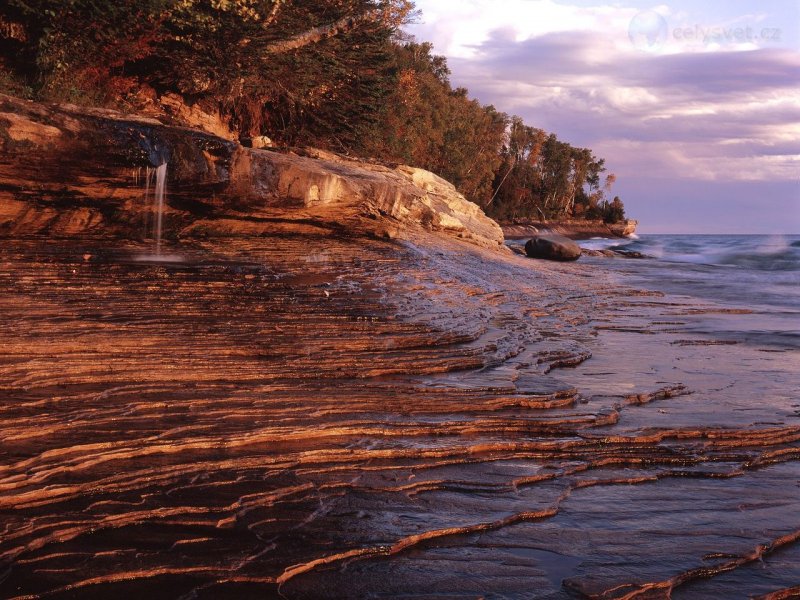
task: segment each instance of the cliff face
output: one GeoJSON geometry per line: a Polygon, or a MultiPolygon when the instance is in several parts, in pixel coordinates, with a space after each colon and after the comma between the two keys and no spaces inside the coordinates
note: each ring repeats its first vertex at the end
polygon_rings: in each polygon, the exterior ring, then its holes
{"type": "Polygon", "coordinates": [[[194,129],[165,126],[158,121],[104,110],[79,109],[71,106],[49,107],[0,95],[0,233],[63,236],[98,233],[138,238],[153,218],[153,204],[147,200],[148,170],[166,163],[166,203],[163,210],[164,236],[252,235],[275,230],[282,221],[313,222],[353,234],[407,238],[422,230],[440,232],[488,248],[502,248],[503,234],[498,225],[456,191],[453,185],[429,172],[405,166],[391,167],[344,158],[320,151],[279,152],[241,147],[238,143],[194,129]]]}

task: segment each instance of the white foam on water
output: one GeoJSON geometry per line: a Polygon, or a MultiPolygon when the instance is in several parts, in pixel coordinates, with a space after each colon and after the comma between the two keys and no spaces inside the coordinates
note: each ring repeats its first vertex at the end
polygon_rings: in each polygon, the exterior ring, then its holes
{"type": "Polygon", "coordinates": [[[631,243],[627,240],[618,238],[609,238],[595,237],[588,240],[581,240],[577,242],[581,247],[590,250],[605,250],[610,248],[621,247],[631,243]]]}

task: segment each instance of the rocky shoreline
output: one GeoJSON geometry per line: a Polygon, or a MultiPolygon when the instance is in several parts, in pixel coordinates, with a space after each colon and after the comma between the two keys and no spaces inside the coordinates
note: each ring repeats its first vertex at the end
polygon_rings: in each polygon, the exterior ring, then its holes
{"type": "Polygon", "coordinates": [[[578,240],[596,237],[627,237],[636,232],[637,220],[617,224],[580,220],[497,225],[449,183],[427,171],[405,166],[389,167],[313,149],[267,150],[241,147],[238,143],[195,129],[164,125],[152,118],[70,106],[47,106],[0,95],[0,230],[10,234],[85,235],[94,231],[137,239],[153,210],[142,202],[144,170],[167,164],[169,193],[164,215],[171,238],[216,235],[254,235],[265,229],[257,224],[291,214],[299,218],[331,223],[346,223],[349,230],[379,237],[413,237],[415,230],[440,231],[485,247],[503,250],[503,240],[523,239],[547,231],[578,240]]]}
{"type": "Polygon", "coordinates": [[[505,239],[512,240],[529,238],[540,233],[555,233],[576,240],[590,239],[595,237],[612,238],[625,238],[635,234],[638,224],[637,220],[628,220],[621,223],[607,224],[601,221],[573,220],[562,220],[564,221],[533,222],[522,224],[501,224],[505,239]]]}
{"type": "Polygon", "coordinates": [[[723,307],[631,288],[593,262],[551,263],[520,257],[503,247],[501,230],[445,183],[421,171],[357,163],[333,156],[251,150],[206,134],[120,116],[25,104],[0,99],[0,326],[5,333],[0,365],[0,596],[5,598],[132,597],[213,599],[322,599],[392,597],[625,598],[732,597],[742,590],[772,600],[789,597],[800,576],[800,500],[797,496],[800,429],[790,407],[798,387],[791,371],[757,345],[717,344],[705,326],[732,317],[723,307]],[[161,164],[169,151],[161,253],[153,255],[151,169],[161,164]]]}
{"type": "Polygon", "coordinates": [[[756,387],[749,374],[730,368],[741,362],[766,366],[770,357],[738,346],[709,346],[690,326],[718,310],[618,286],[593,265],[544,263],[491,251],[434,233],[414,245],[307,230],[283,231],[262,236],[170,243],[166,251],[183,258],[178,264],[138,261],[148,247],[96,239],[4,239],[0,253],[0,322],[7,333],[0,373],[2,455],[0,462],[0,504],[5,524],[0,553],[5,568],[0,588],[4,597],[143,595],[208,598],[320,598],[487,593],[525,598],[532,586],[544,597],[623,598],[630,591],[700,586],[715,576],[749,580],[748,566],[757,562],[774,590],[797,575],[799,530],[790,518],[800,506],[794,490],[800,427],[777,418],[768,403],[741,413],[725,407],[756,387]],[[746,504],[753,486],[776,501],[746,504]],[[700,500],[716,518],[695,510],[700,500]]]}

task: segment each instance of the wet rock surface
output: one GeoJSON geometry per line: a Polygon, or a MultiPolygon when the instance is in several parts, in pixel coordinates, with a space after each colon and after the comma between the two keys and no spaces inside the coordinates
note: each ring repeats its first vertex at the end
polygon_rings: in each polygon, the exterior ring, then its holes
{"type": "Polygon", "coordinates": [[[174,240],[215,236],[250,236],[272,233],[274,222],[286,215],[376,237],[412,239],[417,233],[435,231],[490,249],[504,250],[502,229],[476,206],[458,193],[452,184],[427,171],[405,166],[391,167],[311,149],[287,149],[282,152],[242,147],[238,143],[194,129],[162,125],[158,120],[108,111],[70,106],[47,106],[0,95],[0,234],[64,236],[85,235],[137,239],[153,220],[153,207],[145,201],[146,171],[167,164],[167,195],[163,214],[164,228],[174,240]]]}
{"type": "Polygon", "coordinates": [[[637,251],[631,251],[619,249],[605,249],[597,250],[593,249],[581,248],[582,255],[587,256],[612,258],[617,257],[637,259],[651,258],[649,256],[637,251]]]}
{"type": "Polygon", "coordinates": [[[371,239],[298,218],[275,218],[271,235],[175,242],[154,262],[151,245],[94,238],[60,240],[5,238],[0,246],[0,322],[5,340],[0,360],[0,597],[250,598],[485,597],[522,598],[682,598],[785,597],[800,578],[798,355],[741,344],[723,345],[691,332],[692,322],[739,317],[721,309],[612,285],[595,266],[541,263],[490,252],[442,237],[420,239],[417,245],[371,239]]]}
{"type": "Polygon", "coordinates": [[[464,598],[673,598],[790,597],[800,578],[799,358],[784,347],[713,335],[751,313],[628,288],[592,264],[549,264],[498,251],[498,227],[430,172],[359,162],[313,150],[279,153],[251,150],[214,136],[112,112],[42,106],[0,97],[0,440],[0,598],[464,598]],[[156,226],[152,190],[163,183],[168,191],[156,226]]]}

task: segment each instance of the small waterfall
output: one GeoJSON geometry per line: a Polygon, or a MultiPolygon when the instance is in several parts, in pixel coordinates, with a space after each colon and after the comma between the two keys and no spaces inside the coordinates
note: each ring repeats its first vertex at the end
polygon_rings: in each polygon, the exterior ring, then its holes
{"type": "Polygon", "coordinates": [[[162,236],[163,216],[165,204],[166,191],[167,163],[164,163],[155,169],[155,174],[156,178],[155,191],[155,201],[157,209],[156,216],[156,229],[155,233],[156,243],[156,253],[161,255],[161,242],[162,236]]]}
{"type": "Polygon", "coordinates": [[[150,237],[149,233],[151,218],[153,211],[150,195],[150,191],[153,186],[154,171],[151,167],[147,167],[145,173],[144,215],[143,224],[143,236],[146,240],[150,237]]]}
{"type": "Polygon", "coordinates": [[[144,237],[147,238],[151,236],[155,239],[157,255],[161,253],[163,226],[163,217],[166,200],[167,163],[166,162],[155,168],[147,167],[145,175],[145,188],[144,201],[146,217],[144,221],[144,237]]]}

